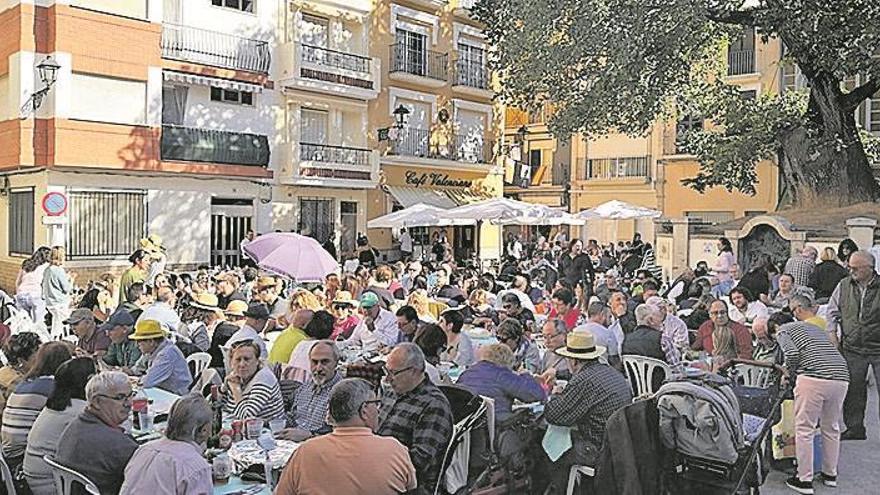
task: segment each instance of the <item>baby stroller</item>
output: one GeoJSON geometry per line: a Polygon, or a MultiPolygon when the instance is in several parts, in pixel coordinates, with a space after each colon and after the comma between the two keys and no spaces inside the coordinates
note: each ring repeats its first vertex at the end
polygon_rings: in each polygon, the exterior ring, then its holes
{"type": "Polygon", "coordinates": [[[526,472],[512,472],[496,450],[494,403],[492,399],[476,395],[461,387],[455,386],[439,386],[450,403],[453,414],[454,426],[452,438],[445,452],[441,471],[443,474],[433,494],[455,494],[492,495],[529,493],[530,479],[526,472]]]}
{"type": "Polygon", "coordinates": [[[753,361],[733,360],[715,375],[709,374],[666,384],[657,393],[661,420],[661,437],[665,445],[675,451],[668,464],[670,494],[710,494],[759,493],[769,469],[764,454],[772,425],[777,422],[781,403],[786,393],[782,382],[783,370],[777,366],[753,361]],[[662,417],[676,414],[669,398],[674,394],[680,399],[693,400],[701,414],[695,425],[685,416],[664,425],[662,417]],[[710,444],[691,441],[709,430],[700,431],[702,424],[717,433],[710,444]],[[695,394],[689,398],[688,385],[699,385],[703,390],[692,389],[695,394]]]}

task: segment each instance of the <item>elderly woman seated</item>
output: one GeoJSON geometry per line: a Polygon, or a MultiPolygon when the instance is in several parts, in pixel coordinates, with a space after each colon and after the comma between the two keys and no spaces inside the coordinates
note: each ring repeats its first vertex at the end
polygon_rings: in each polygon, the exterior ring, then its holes
{"type": "Polygon", "coordinates": [[[165,433],[165,438],[155,440],[140,446],[128,462],[121,491],[121,495],[144,493],[213,493],[213,485],[210,466],[203,456],[205,443],[211,435],[212,413],[210,406],[204,398],[197,394],[189,394],[177,400],[171,408],[165,433]]]}
{"type": "Polygon", "coordinates": [[[457,385],[465,388],[473,393],[494,399],[496,417],[497,421],[503,421],[512,415],[512,406],[515,399],[524,402],[543,401],[546,397],[545,391],[535,378],[527,374],[517,374],[513,372],[514,356],[513,351],[505,344],[492,344],[481,347],[478,352],[479,361],[466,370],[458,379],[457,385]]]}
{"type": "Polygon", "coordinates": [[[227,376],[223,388],[223,409],[224,415],[230,415],[236,419],[258,418],[266,421],[284,417],[285,411],[278,381],[274,373],[261,362],[259,345],[250,340],[244,340],[233,343],[230,353],[231,370],[227,376]]]}
{"type": "Polygon", "coordinates": [[[496,329],[496,337],[499,342],[508,346],[514,352],[514,360],[513,369],[518,370],[523,369],[536,374],[541,372],[542,364],[540,353],[535,343],[525,335],[523,326],[519,320],[509,317],[502,321],[496,329]]]}

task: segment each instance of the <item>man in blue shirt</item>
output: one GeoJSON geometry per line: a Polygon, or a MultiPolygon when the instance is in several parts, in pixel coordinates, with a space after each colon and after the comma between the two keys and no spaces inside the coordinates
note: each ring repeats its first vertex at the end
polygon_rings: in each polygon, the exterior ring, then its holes
{"type": "Polygon", "coordinates": [[[172,342],[166,339],[164,330],[159,322],[155,320],[143,320],[137,322],[134,333],[128,338],[137,342],[139,348],[143,355],[142,360],[146,359],[146,374],[141,378],[141,383],[144,388],[156,387],[180,395],[186,394],[192,381],[192,377],[184,355],[172,342]]]}

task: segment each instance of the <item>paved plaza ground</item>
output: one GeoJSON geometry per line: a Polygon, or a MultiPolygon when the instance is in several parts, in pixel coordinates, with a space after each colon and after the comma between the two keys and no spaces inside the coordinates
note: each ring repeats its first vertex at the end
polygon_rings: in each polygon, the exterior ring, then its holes
{"type": "MultiPolygon", "coordinates": [[[[866,418],[868,437],[868,441],[848,441],[842,443],[841,455],[839,465],[839,485],[837,489],[825,487],[820,484],[815,484],[816,494],[839,495],[867,495],[880,494],[880,420],[878,420],[878,396],[876,388],[870,388],[866,418]]],[[[773,471],[761,491],[762,494],[777,495],[788,495],[796,493],[785,486],[785,481],[789,475],[778,471],[773,471]]]]}

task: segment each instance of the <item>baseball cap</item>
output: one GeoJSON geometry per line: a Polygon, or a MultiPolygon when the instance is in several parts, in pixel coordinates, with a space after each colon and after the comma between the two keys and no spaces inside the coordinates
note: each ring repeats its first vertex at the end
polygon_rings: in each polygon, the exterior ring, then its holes
{"type": "Polygon", "coordinates": [[[259,303],[251,303],[248,307],[244,314],[245,317],[253,318],[259,320],[264,320],[269,318],[270,314],[268,309],[265,304],[259,303]]]}
{"type": "Polygon", "coordinates": [[[63,323],[69,325],[74,325],[89,318],[95,319],[92,311],[86,308],[79,308],[74,310],[71,314],[63,323]]]}
{"type": "Polygon", "coordinates": [[[361,297],[359,302],[361,307],[365,309],[371,308],[379,304],[379,298],[375,293],[371,292],[365,292],[361,297]]]}
{"type": "Polygon", "coordinates": [[[129,312],[123,309],[119,309],[113,313],[107,321],[102,325],[102,329],[106,330],[110,330],[117,326],[124,326],[129,327],[134,325],[135,321],[129,312]]]}

